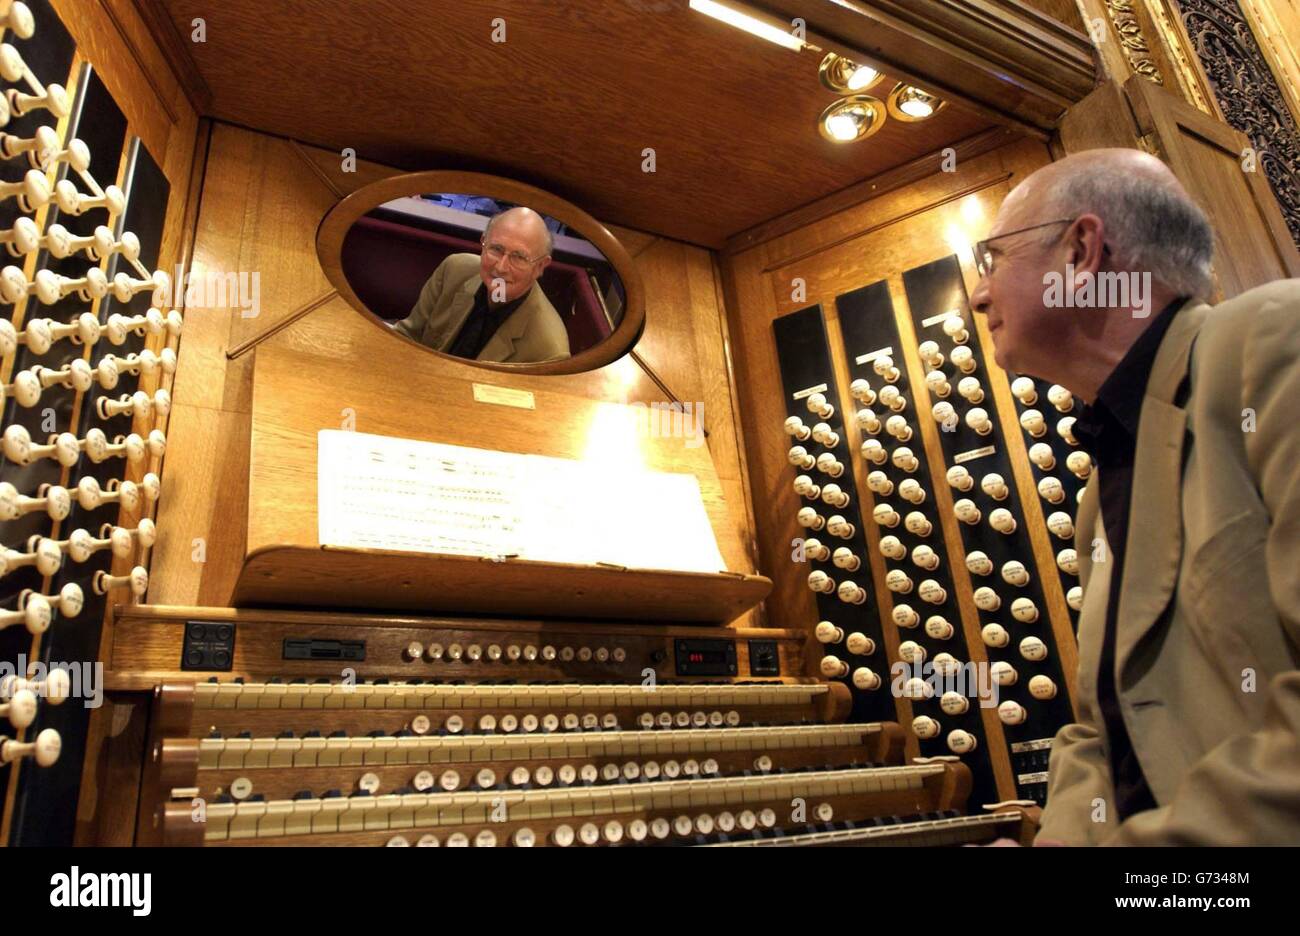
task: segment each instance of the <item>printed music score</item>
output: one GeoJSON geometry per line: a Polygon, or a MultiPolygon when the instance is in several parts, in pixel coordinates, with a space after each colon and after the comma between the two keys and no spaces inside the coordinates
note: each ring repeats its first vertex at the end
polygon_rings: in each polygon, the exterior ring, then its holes
{"type": "Polygon", "coordinates": [[[694,475],[638,470],[611,472],[607,466],[548,456],[527,455],[335,430],[321,430],[318,435],[318,496],[319,542],[325,546],[524,559],[585,565],[604,563],[632,568],[714,573],[726,570],[694,475]]]}

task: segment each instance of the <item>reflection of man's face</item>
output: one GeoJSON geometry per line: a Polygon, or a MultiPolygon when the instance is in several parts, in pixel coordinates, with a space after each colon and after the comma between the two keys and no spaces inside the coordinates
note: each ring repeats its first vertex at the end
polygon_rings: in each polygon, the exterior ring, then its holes
{"type": "Polygon", "coordinates": [[[527,293],[551,261],[550,256],[545,256],[545,237],[538,224],[527,218],[502,217],[484,237],[481,258],[481,277],[487,288],[492,301],[500,301],[500,293],[492,293],[498,284],[504,287],[504,302],[510,302],[527,293]]]}

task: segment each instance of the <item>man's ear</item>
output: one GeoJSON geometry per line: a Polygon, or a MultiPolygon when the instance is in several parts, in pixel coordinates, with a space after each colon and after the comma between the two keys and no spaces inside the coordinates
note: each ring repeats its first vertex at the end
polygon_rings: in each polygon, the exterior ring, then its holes
{"type": "Polygon", "coordinates": [[[548,254],[539,261],[540,266],[537,274],[539,278],[545,270],[551,263],[553,258],[548,254]]]}
{"type": "Polygon", "coordinates": [[[1074,265],[1076,276],[1087,273],[1096,275],[1104,260],[1105,226],[1101,218],[1094,214],[1083,214],[1073,222],[1066,235],[1067,253],[1067,261],[1074,265]]]}

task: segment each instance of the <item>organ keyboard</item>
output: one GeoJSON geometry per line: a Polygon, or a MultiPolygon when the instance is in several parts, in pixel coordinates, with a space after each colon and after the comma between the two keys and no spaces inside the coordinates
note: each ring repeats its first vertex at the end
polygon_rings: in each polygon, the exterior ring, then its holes
{"type": "Polygon", "coordinates": [[[971,816],[953,815],[913,822],[881,820],[879,824],[860,828],[779,836],[738,839],[734,841],[709,843],[708,847],[782,846],[792,847],[811,846],[949,846],[987,843],[991,837],[1010,839],[1024,845],[1031,845],[1035,829],[1034,823],[1017,807],[1011,807],[1005,812],[971,816]]]}
{"type": "Polygon", "coordinates": [[[986,841],[1008,835],[1028,841],[1023,813],[964,823],[972,772],[952,757],[905,763],[905,730],[893,721],[852,721],[847,686],[805,678],[802,651],[789,631],[375,617],[316,613],[122,607],[115,622],[108,688],[138,690],[141,675],[155,682],[135,838],[142,845],[629,845],[910,843],[986,841]],[[687,632],[691,647],[763,634],[779,648],[750,647],[732,678],[691,678],[691,660],[673,654],[687,632]],[[292,650],[306,635],[355,648],[355,678],[338,679],[343,660],[302,658],[292,650]],[[225,639],[231,657],[193,673],[178,668],[199,636],[225,639]],[[398,648],[453,643],[480,650],[428,658],[398,648]],[[598,670],[595,652],[566,654],[570,641],[607,651],[598,670]],[[554,654],[513,652],[513,648],[557,645],[554,654]]]}
{"type": "MultiPolygon", "coordinates": [[[[960,767],[939,764],[781,775],[651,782],[612,788],[588,787],[567,790],[499,791],[347,797],[216,804],[208,807],[202,835],[205,844],[232,843],[240,839],[258,839],[260,844],[413,844],[407,836],[433,836],[450,845],[456,835],[480,845],[531,842],[561,845],[573,842],[566,830],[575,829],[582,844],[617,844],[622,841],[669,844],[704,844],[724,828],[755,836],[782,834],[792,799],[804,797],[816,802],[807,822],[797,823],[801,829],[840,820],[864,820],[880,809],[911,814],[946,807],[955,799],[950,784],[960,767]]],[[[191,807],[183,803],[179,811],[169,810],[168,822],[193,826],[191,807]]]]}

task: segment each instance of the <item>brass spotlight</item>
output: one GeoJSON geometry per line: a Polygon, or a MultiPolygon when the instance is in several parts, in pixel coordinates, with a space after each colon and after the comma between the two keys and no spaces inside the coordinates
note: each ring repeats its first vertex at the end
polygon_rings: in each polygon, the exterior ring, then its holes
{"type": "Polygon", "coordinates": [[[902,121],[913,122],[924,120],[934,115],[946,105],[945,101],[914,86],[900,82],[889,95],[887,105],[889,114],[902,121]]]}
{"type": "Polygon", "coordinates": [[[864,92],[879,81],[884,75],[872,66],[859,64],[849,59],[832,52],[827,54],[822,61],[819,70],[819,78],[826,88],[839,94],[854,94],[864,92]]]}
{"type": "Polygon", "coordinates": [[[833,142],[844,143],[865,139],[879,130],[886,118],[885,107],[879,99],[866,95],[858,94],[842,98],[833,103],[824,110],[818,121],[819,130],[823,137],[833,142]]]}

